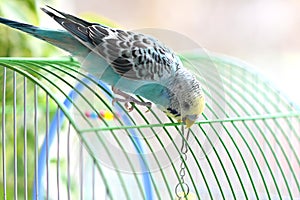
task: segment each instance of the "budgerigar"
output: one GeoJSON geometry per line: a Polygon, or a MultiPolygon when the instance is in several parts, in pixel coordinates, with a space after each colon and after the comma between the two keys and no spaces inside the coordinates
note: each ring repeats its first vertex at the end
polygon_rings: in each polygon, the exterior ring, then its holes
{"type": "Polygon", "coordinates": [[[66,30],[54,30],[37,27],[27,24],[21,23],[6,19],[0,18],[1,23],[28,33],[38,38],[46,41],[70,53],[81,61],[85,70],[112,86],[113,92],[124,98],[114,98],[113,102],[123,102],[128,110],[132,111],[131,103],[149,107],[153,103],[169,116],[183,122],[188,128],[192,126],[203,111],[205,102],[201,85],[194,75],[185,68],[177,55],[170,49],[153,37],[139,33],[112,28],[96,23],[91,23],[69,14],[57,10],[48,6],[48,8],[40,8],[62,26],[66,30]],[[142,102],[129,95],[134,94],[143,97],[152,102],[142,102]]]}

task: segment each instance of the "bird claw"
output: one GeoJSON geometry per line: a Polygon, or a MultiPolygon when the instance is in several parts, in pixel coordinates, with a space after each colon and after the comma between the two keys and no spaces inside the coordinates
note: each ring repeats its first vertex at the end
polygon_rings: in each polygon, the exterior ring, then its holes
{"type": "Polygon", "coordinates": [[[123,102],[124,104],[124,106],[128,112],[131,112],[134,108],[134,102],[131,102],[126,99],[114,98],[113,98],[112,102],[112,106],[114,106],[116,102],[123,102]]]}
{"type": "Polygon", "coordinates": [[[116,102],[123,102],[124,104],[124,106],[128,112],[132,112],[134,108],[135,103],[136,104],[147,107],[149,109],[146,112],[146,113],[149,112],[152,106],[152,103],[150,102],[142,102],[137,100],[132,97],[132,98],[127,99],[113,98],[112,103],[113,107],[114,106],[116,102]]]}
{"type": "Polygon", "coordinates": [[[133,111],[134,107],[135,104],[147,107],[149,109],[145,112],[149,112],[150,108],[151,110],[152,103],[150,102],[142,102],[136,99],[128,94],[125,93],[114,87],[112,87],[112,91],[116,94],[120,95],[121,96],[125,98],[123,99],[119,98],[115,98],[112,100],[112,104],[114,107],[115,102],[123,102],[124,104],[124,106],[128,111],[129,112],[133,111]]]}
{"type": "Polygon", "coordinates": [[[152,103],[150,102],[145,102],[145,105],[148,109],[144,112],[147,113],[150,111],[150,110],[152,106],[152,103]]]}
{"type": "Polygon", "coordinates": [[[134,102],[126,102],[124,105],[128,112],[129,112],[133,111],[134,107],[134,102]]]}
{"type": "Polygon", "coordinates": [[[112,106],[115,106],[116,101],[117,102],[116,98],[113,98],[112,101],[112,106]]]}

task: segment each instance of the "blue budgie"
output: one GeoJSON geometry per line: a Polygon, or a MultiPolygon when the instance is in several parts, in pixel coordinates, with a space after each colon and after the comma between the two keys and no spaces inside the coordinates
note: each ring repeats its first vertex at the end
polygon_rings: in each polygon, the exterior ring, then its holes
{"type": "Polygon", "coordinates": [[[47,6],[47,8],[40,8],[62,26],[66,30],[54,30],[37,27],[27,24],[17,22],[0,17],[0,22],[4,24],[30,34],[38,38],[46,41],[70,53],[81,62],[85,70],[111,86],[114,93],[123,98],[114,98],[112,103],[119,102],[124,103],[129,112],[133,109],[132,104],[143,106],[150,108],[153,103],[161,110],[169,116],[185,124],[187,128],[191,127],[195,122],[203,111],[205,102],[201,85],[194,75],[185,68],[179,58],[172,50],[156,39],[150,36],[139,33],[112,28],[96,23],[91,23],[79,18],[47,6]],[[133,94],[143,97],[152,102],[142,102],[130,95],[133,94]]]}

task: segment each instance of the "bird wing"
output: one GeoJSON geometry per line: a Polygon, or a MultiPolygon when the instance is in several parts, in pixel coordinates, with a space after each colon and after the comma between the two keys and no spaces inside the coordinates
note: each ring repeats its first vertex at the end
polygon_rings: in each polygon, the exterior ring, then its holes
{"type": "Polygon", "coordinates": [[[115,71],[123,77],[130,79],[139,80],[160,81],[173,75],[173,72],[177,70],[179,64],[174,53],[170,49],[166,47],[157,40],[149,36],[142,34],[110,28],[102,25],[85,21],[76,17],[62,12],[49,7],[50,8],[61,15],[61,17],[48,10],[43,8],[42,10],[52,17],[76,38],[90,49],[105,59],[115,71]]]}

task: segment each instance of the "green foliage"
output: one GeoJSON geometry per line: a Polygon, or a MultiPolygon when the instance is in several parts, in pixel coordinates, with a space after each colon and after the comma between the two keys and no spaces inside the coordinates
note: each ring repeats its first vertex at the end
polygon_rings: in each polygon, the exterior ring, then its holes
{"type": "MultiPolygon", "coordinates": [[[[54,54],[58,51],[56,48],[40,40],[26,34],[20,32],[8,27],[1,25],[0,28],[0,47],[0,56],[5,57],[34,57],[49,56],[54,54]]],[[[6,18],[37,25],[39,22],[39,12],[36,6],[36,0],[12,1],[0,0],[0,16],[6,18]]]]}

